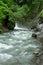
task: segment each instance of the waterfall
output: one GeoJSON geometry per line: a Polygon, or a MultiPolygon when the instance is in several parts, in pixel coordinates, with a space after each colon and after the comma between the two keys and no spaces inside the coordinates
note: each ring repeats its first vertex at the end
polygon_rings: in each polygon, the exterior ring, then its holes
{"type": "Polygon", "coordinates": [[[26,30],[28,29],[23,26],[22,24],[21,28],[16,21],[15,26],[15,28],[13,29],[20,30],[26,30]]]}
{"type": "Polygon", "coordinates": [[[23,29],[19,27],[18,24],[19,23],[15,23],[15,28],[13,29],[23,29]]]}

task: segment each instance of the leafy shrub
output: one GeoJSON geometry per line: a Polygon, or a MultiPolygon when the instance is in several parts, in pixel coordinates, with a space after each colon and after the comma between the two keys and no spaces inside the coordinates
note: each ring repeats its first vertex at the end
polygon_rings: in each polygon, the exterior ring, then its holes
{"type": "Polygon", "coordinates": [[[12,11],[10,11],[9,14],[9,16],[7,24],[8,29],[13,30],[15,25],[15,21],[14,16],[12,11]]]}
{"type": "Polygon", "coordinates": [[[4,30],[0,29],[0,33],[3,33],[3,31],[4,30]]]}
{"type": "Polygon", "coordinates": [[[0,24],[4,25],[6,27],[8,28],[11,29],[12,26],[12,30],[15,27],[13,25],[16,23],[14,22],[14,24],[13,24],[12,19],[14,21],[14,16],[13,16],[13,13],[10,8],[7,6],[7,4],[4,3],[5,1],[4,2],[3,1],[0,1],[0,19],[1,21],[0,21],[0,24]],[[11,24],[9,25],[9,24],[11,24]],[[10,21],[11,21],[11,22],[10,21]],[[11,25],[11,26],[10,26],[11,25]]]}
{"type": "Polygon", "coordinates": [[[8,29],[13,30],[15,25],[15,23],[11,21],[10,20],[7,24],[8,29]]]}
{"type": "MultiPolygon", "coordinates": [[[[11,30],[14,29],[15,24],[15,20],[17,20],[21,21],[25,19],[26,21],[26,18],[33,18],[31,19],[35,18],[32,16],[36,16],[34,14],[38,15],[35,13],[38,13],[41,3],[42,5],[43,0],[0,0],[0,25],[2,26],[3,25],[9,29],[11,30]]],[[[41,17],[43,17],[43,9],[40,14],[41,17]]]]}
{"type": "Polygon", "coordinates": [[[42,9],[39,15],[40,18],[43,18],[43,11],[42,9]]]}
{"type": "Polygon", "coordinates": [[[5,19],[6,18],[6,14],[8,10],[7,4],[4,4],[1,0],[0,2],[0,21],[1,19],[0,23],[4,24],[3,23],[3,19],[5,19]]]}

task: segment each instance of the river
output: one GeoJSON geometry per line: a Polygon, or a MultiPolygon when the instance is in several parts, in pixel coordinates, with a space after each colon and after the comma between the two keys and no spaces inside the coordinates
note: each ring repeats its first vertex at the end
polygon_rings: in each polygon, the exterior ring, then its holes
{"type": "Polygon", "coordinates": [[[26,28],[22,28],[16,29],[18,27],[16,26],[14,31],[1,34],[0,35],[0,65],[39,65],[39,57],[34,57],[36,56],[32,53],[35,51],[39,51],[40,49],[40,42],[37,40],[31,37],[31,36],[33,32],[25,29],[26,28]]]}

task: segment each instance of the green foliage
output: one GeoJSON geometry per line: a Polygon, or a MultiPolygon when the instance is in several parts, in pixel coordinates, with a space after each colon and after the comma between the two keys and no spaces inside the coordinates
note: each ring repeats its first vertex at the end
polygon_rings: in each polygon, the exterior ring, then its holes
{"type": "Polygon", "coordinates": [[[15,11],[14,13],[14,17],[20,20],[21,19],[27,17],[28,15],[29,10],[28,5],[23,5],[23,6],[18,8],[16,13],[15,11]]]}
{"type": "Polygon", "coordinates": [[[15,3],[19,6],[21,6],[15,11],[17,12],[14,12],[15,19],[16,18],[19,20],[23,18],[26,19],[24,18],[31,17],[35,14],[36,15],[35,13],[37,13],[41,3],[43,2],[43,0],[14,0],[15,3]]]}
{"type": "Polygon", "coordinates": [[[7,25],[8,29],[13,30],[15,25],[14,22],[10,21],[7,23],[7,25]]]}
{"type": "Polygon", "coordinates": [[[2,31],[4,30],[0,29],[0,34],[4,32],[2,31]]]}
{"type": "MultiPolygon", "coordinates": [[[[8,23],[11,23],[9,21],[12,21],[13,24],[13,21],[14,21],[14,16],[12,10],[10,9],[10,7],[8,7],[8,4],[6,4],[4,3],[5,1],[3,2],[3,1],[0,1],[0,26],[4,25],[4,26],[7,26],[7,28],[11,29],[8,27],[8,25],[7,25],[8,23]],[[6,18],[8,16],[9,18],[8,19],[6,18]],[[13,20],[13,21],[12,20],[13,20]],[[7,23],[7,24],[6,23],[7,23]]],[[[14,26],[12,25],[11,27],[14,26]]],[[[14,22],[15,25],[15,22],[14,22]]],[[[6,1],[6,2],[8,2],[6,1]]],[[[11,4],[10,4],[11,5],[11,4]]],[[[14,27],[13,28],[14,28],[14,27]]]]}
{"type": "Polygon", "coordinates": [[[39,15],[39,17],[43,18],[43,10],[42,10],[39,15]]]}
{"type": "MultiPolygon", "coordinates": [[[[14,28],[15,24],[15,20],[17,20],[21,21],[23,19],[30,18],[34,16],[34,13],[36,16],[35,12],[36,14],[39,10],[41,3],[42,5],[43,0],[0,0],[0,26],[4,25],[5,26],[9,29],[13,30],[12,29],[14,28]],[[8,15],[8,19],[7,17],[8,15]]],[[[40,14],[41,17],[43,17],[43,9],[40,14]]]]}
{"type": "Polygon", "coordinates": [[[5,14],[8,8],[6,4],[4,4],[1,0],[0,3],[0,19],[4,19],[6,15],[5,14]]]}
{"type": "Polygon", "coordinates": [[[12,11],[9,12],[9,17],[8,21],[7,26],[9,30],[13,30],[15,25],[15,21],[14,16],[12,11]]]}

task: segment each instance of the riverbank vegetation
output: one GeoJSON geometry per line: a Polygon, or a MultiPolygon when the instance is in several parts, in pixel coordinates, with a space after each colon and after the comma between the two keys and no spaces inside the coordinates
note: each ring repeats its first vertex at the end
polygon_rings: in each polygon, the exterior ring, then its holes
{"type": "Polygon", "coordinates": [[[38,16],[40,18],[43,19],[43,0],[0,0],[0,32],[4,31],[3,29],[8,30],[9,29],[9,30],[13,30],[15,25],[15,21],[20,21],[20,22],[23,22],[23,21],[28,24],[32,21],[33,24],[33,21],[32,20],[38,16]],[[3,28],[4,27],[4,28],[3,28]],[[5,29],[6,28],[6,29],[5,29]]]}

